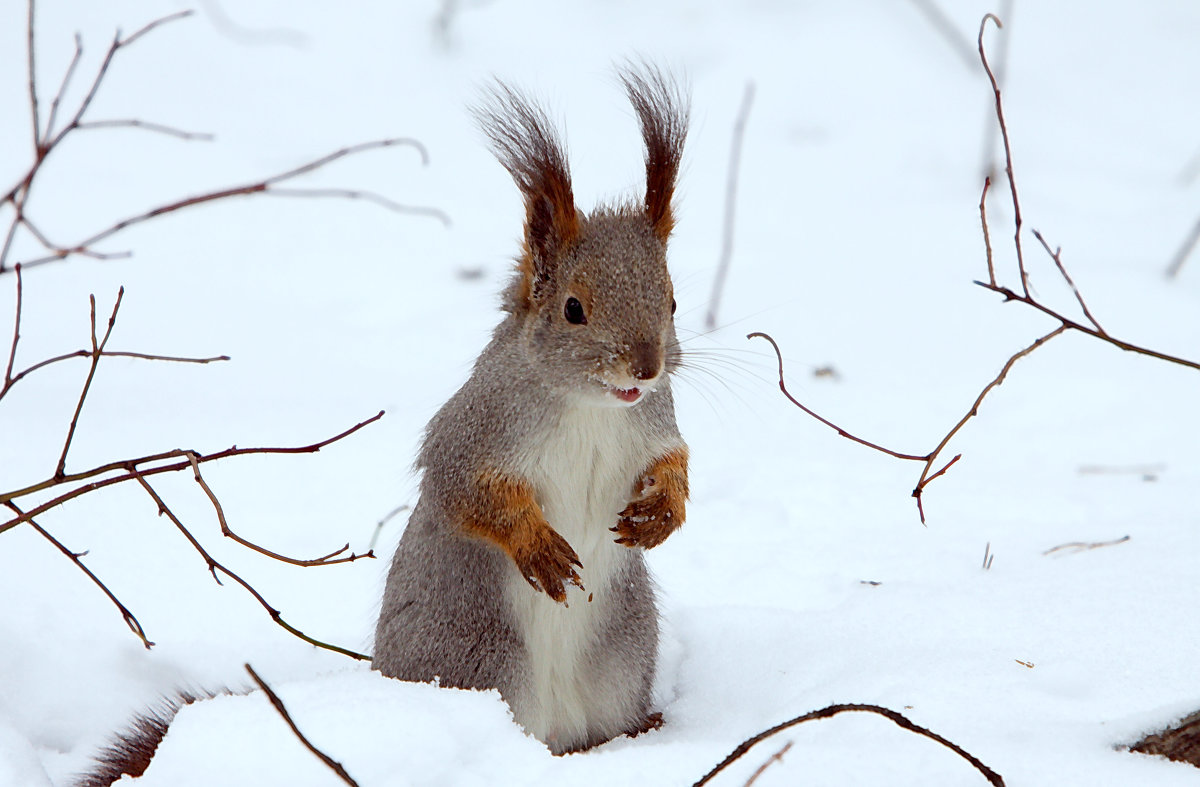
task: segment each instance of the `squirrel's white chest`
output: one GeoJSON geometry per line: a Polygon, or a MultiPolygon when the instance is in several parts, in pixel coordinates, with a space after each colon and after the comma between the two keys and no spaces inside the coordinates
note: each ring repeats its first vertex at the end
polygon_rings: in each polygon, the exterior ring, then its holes
{"type": "Polygon", "coordinates": [[[604,704],[603,687],[589,686],[585,674],[587,649],[596,645],[598,623],[610,612],[607,589],[621,562],[635,558],[628,548],[615,543],[613,531],[619,514],[628,503],[638,476],[653,458],[656,448],[636,429],[625,410],[582,406],[568,410],[530,453],[523,473],[531,481],[547,522],[573,546],[583,566],[579,573],[585,589],[569,586],[566,607],[532,588],[514,570],[508,593],[531,659],[529,694],[514,711],[527,731],[542,739],[588,729],[588,717],[604,704]]]}

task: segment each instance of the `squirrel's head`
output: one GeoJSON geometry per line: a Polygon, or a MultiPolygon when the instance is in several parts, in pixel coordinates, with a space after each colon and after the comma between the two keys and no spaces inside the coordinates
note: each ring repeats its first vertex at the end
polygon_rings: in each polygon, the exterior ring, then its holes
{"type": "Polygon", "coordinates": [[[601,207],[586,215],[575,206],[565,151],[543,110],[514,89],[498,83],[488,104],[476,113],[502,165],[510,172],[522,194],[526,210],[523,247],[514,279],[505,294],[504,306],[519,323],[523,350],[545,376],[545,383],[559,390],[581,393],[595,403],[634,405],[677,367],[678,349],[673,319],[676,304],[666,261],[667,242],[674,225],[672,198],[687,130],[688,105],[678,86],[657,68],[625,68],[619,73],[640,123],[645,149],[646,191],[642,202],[601,207]]]}

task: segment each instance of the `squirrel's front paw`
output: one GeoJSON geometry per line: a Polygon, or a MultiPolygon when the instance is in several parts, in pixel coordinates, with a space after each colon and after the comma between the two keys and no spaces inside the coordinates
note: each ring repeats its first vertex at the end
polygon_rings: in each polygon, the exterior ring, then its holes
{"type": "Polygon", "coordinates": [[[566,582],[583,589],[583,584],[576,570],[583,567],[577,554],[565,539],[548,525],[535,530],[526,543],[517,545],[513,556],[518,570],[531,586],[546,593],[556,602],[566,603],[566,582]]]}
{"type": "Polygon", "coordinates": [[[655,461],[641,477],[634,492],[634,498],[619,515],[617,526],[609,529],[618,534],[615,542],[630,547],[651,548],[661,543],[682,524],[685,518],[685,505],[688,493],[686,448],[681,448],[655,461]]]}
{"type": "Polygon", "coordinates": [[[620,513],[617,526],[610,529],[617,534],[616,543],[631,547],[640,546],[646,548],[651,548],[663,542],[683,521],[683,503],[679,500],[677,510],[672,499],[668,494],[652,494],[632,502],[620,513]]]}

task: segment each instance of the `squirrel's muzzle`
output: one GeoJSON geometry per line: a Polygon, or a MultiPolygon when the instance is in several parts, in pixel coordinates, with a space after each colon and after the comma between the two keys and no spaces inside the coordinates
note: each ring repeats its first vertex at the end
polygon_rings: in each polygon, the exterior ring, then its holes
{"type": "Polygon", "coordinates": [[[630,350],[630,374],[636,379],[645,381],[654,379],[660,374],[662,366],[662,351],[657,343],[641,341],[632,344],[630,350]]]}

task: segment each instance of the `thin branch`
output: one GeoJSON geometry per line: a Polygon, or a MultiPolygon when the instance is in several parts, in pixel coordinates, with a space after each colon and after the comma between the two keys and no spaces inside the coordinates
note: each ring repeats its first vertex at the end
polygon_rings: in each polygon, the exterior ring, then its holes
{"type": "Polygon", "coordinates": [[[783,747],[772,755],[764,762],[759,767],[746,782],[744,787],[752,787],[753,783],[775,762],[782,763],[783,755],[787,753],[793,746],[793,741],[788,741],[783,747]]]}
{"type": "Polygon", "coordinates": [[[89,295],[91,324],[92,360],[83,388],[78,400],[55,472],[55,478],[62,478],[65,473],[65,464],[77,425],[80,414],[91,385],[103,351],[111,335],[124,293],[123,285],[119,290],[106,329],[103,339],[97,344],[95,301],[94,295],[89,295]]]}
{"type": "MultiPolygon", "coordinates": [[[[996,139],[999,129],[998,125],[989,118],[984,128],[983,161],[983,173],[985,177],[993,178],[997,175],[995,158],[996,152],[996,139]]],[[[994,70],[997,84],[1003,89],[1006,76],[1011,35],[1004,35],[1000,37],[994,59],[996,63],[994,70]]],[[[996,15],[1000,18],[1009,21],[1011,27],[1013,12],[1013,0],[999,0],[999,10],[996,15]]]]}
{"type": "Polygon", "coordinates": [[[41,144],[40,113],[37,89],[35,53],[35,0],[27,0],[27,42],[28,90],[31,109],[32,130],[33,134],[32,138],[35,148],[35,153],[39,158],[41,154],[41,144]]]}
{"type": "Polygon", "coordinates": [[[452,224],[451,219],[445,212],[433,207],[404,205],[377,193],[369,191],[334,188],[316,188],[300,189],[272,188],[266,192],[270,195],[280,197],[321,198],[335,198],[370,202],[396,213],[434,218],[449,228],[452,224]]]}
{"type": "Polygon", "coordinates": [[[1065,317],[1056,311],[1042,304],[1032,297],[1022,295],[1004,286],[994,286],[977,280],[975,284],[1001,295],[1007,300],[1023,303],[1059,321],[1062,327],[1083,333],[1106,342],[1123,350],[1143,355],[1167,362],[1195,369],[1200,370],[1200,363],[1160,352],[1124,341],[1065,317]]]}
{"type": "Polygon", "coordinates": [[[784,368],[782,352],[774,339],[768,334],[761,332],[752,332],[746,338],[763,338],[770,343],[776,354],[779,379],[779,387],[784,396],[796,406],[807,414],[838,433],[842,437],[898,459],[926,462],[930,459],[930,454],[920,455],[906,454],[885,447],[854,435],[813,411],[791,395],[786,386],[784,378],[784,368]]]}
{"type": "MultiPolygon", "coordinates": [[[[1064,326],[1059,327],[1040,337],[1026,347],[1013,354],[1006,362],[997,376],[982,389],[969,410],[943,438],[929,456],[936,457],[969,420],[977,415],[979,408],[987,395],[995,388],[1003,383],[1014,364],[1066,330],[1064,326]]],[[[926,478],[933,461],[927,463],[913,495],[919,499],[922,488],[930,481],[939,475],[960,457],[955,457],[946,467],[933,476],[926,478]]]]}
{"type": "Polygon", "coordinates": [[[128,460],[113,462],[84,471],[46,480],[14,491],[0,494],[0,504],[47,489],[119,471],[124,471],[117,475],[84,484],[39,505],[35,508],[0,525],[0,534],[35,516],[95,490],[132,480],[138,476],[146,477],[178,471],[192,466],[188,453],[195,454],[195,461],[202,464],[235,456],[251,455],[316,453],[326,446],[341,440],[383,417],[384,411],[380,412],[333,437],[306,446],[286,447],[231,448],[207,455],[192,451],[175,450],[128,460]],[[138,470],[141,465],[181,458],[176,462],[138,470]]]}
{"type": "Polygon", "coordinates": [[[1200,242],[1200,219],[1198,219],[1188,236],[1177,252],[1171,263],[1166,270],[1166,276],[1169,278],[1175,278],[1191,254],[1198,242],[1200,242]]]}
{"type": "Polygon", "coordinates": [[[49,139],[52,134],[61,102],[78,66],[83,52],[82,39],[79,33],[75,33],[75,50],[66,70],[61,84],[52,101],[46,125],[45,139],[39,139],[39,149],[44,152],[49,139]]]}
{"type": "Polygon", "coordinates": [[[299,729],[279,697],[272,689],[258,674],[249,663],[245,663],[245,668],[257,685],[264,691],[272,705],[285,721],[288,726],[304,746],[340,777],[345,783],[354,787],[358,787],[358,783],[348,774],[343,766],[315,747],[299,729]]]}
{"type": "MultiPolygon", "coordinates": [[[[118,609],[125,623],[130,629],[142,642],[146,649],[151,649],[155,643],[149,640],[141,624],[133,614],[116,596],[97,575],[88,568],[81,560],[84,553],[77,553],[68,548],[30,517],[28,524],[53,545],[87,575],[92,582],[97,585],[118,609]]],[[[16,504],[6,500],[5,505],[11,510],[20,515],[25,513],[16,504]]]]}
{"type": "Polygon", "coordinates": [[[1086,318],[1090,321],[1099,333],[1107,335],[1089,309],[1082,295],[1061,260],[1061,246],[1053,251],[1040,232],[1034,228],[1033,234],[1054,262],[1059,271],[1071,289],[1086,318]]]}
{"type": "Polygon", "coordinates": [[[1044,557],[1063,550],[1069,550],[1074,553],[1121,544],[1129,541],[1132,536],[1126,535],[1120,538],[1108,541],[1100,542],[1071,542],[1058,545],[1047,550],[1042,553],[1044,557]]]}
{"type": "MultiPolygon", "coordinates": [[[[231,357],[224,355],[204,358],[194,357],[182,357],[150,354],[128,351],[110,351],[106,350],[100,353],[100,357],[122,357],[142,360],[161,361],[174,363],[207,364],[217,362],[229,361],[231,357]]],[[[91,357],[92,351],[82,349],[76,351],[45,359],[29,367],[14,375],[0,391],[0,399],[6,394],[8,390],[27,375],[44,367],[67,360],[91,357]]]]}
{"type": "Polygon", "coordinates": [[[985,15],[981,23],[977,41],[980,58],[993,90],[995,101],[995,109],[1005,151],[1006,175],[1009,181],[1014,213],[1014,222],[1015,226],[1014,241],[1022,289],[1026,296],[1029,296],[1028,276],[1024,260],[1021,241],[1022,219],[1013,170],[1011,145],[1003,110],[1000,87],[986,56],[983,44],[983,36],[989,19],[995,23],[998,28],[1002,28],[1001,19],[990,13],[985,15]]]}
{"type": "Polygon", "coordinates": [[[186,539],[206,562],[208,569],[216,581],[221,585],[218,572],[235,581],[254,597],[267,612],[274,622],[295,636],[314,646],[342,654],[358,660],[370,661],[370,656],[315,639],[297,629],[283,619],[279,610],[270,605],[262,595],[244,579],[214,559],[172,511],[140,472],[135,468],[131,468],[131,477],[135,478],[156,504],[160,515],[166,515],[186,539]]]}
{"type": "Polygon", "coordinates": [[[211,141],[216,138],[213,134],[205,132],[189,132],[162,124],[134,119],[111,119],[107,120],[80,122],[74,127],[79,130],[90,130],[114,128],[133,128],[162,134],[188,141],[211,141]]]}
{"type": "Polygon", "coordinates": [[[411,509],[409,504],[402,504],[389,512],[377,522],[371,538],[368,543],[368,548],[373,551],[383,528],[390,520],[399,514],[411,509]]]}
{"type": "MultiPolygon", "coordinates": [[[[423,145],[417,140],[409,138],[385,138],[344,147],[294,168],[257,181],[184,198],[125,219],[69,247],[56,247],[52,254],[23,262],[27,268],[63,259],[68,256],[91,252],[90,247],[128,228],[157,217],[217,200],[260,193],[275,193],[283,191],[284,195],[296,196],[288,190],[275,188],[276,184],[282,183],[326,166],[342,158],[371,150],[403,145],[415,149],[421,156],[423,164],[428,162],[428,155],[423,145]]],[[[444,215],[432,208],[424,209],[411,208],[392,203],[397,209],[407,212],[420,212],[447,220],[444,215]]],[[[391,203],[383,197],[372,200],[382,204],[391,203]]],[[[329,190],[331,195],[344,196],[348,193],[329,190]]],[[[368,198],[365,192],[359,192],[359,197],[368,198]]]]}
{"type": "Polygon", "coordinates": [[[897,712],[880,706],[865,704],[836,704],[800,716],[771,728],[752,737],[741,744],[719,764],[693,785],[700,787],[713,779],[717,774],[742,756],[759,742],[784,730],[809,721],[828,718],[843,712],[867,712],[880,715],[905,729],[930,739],[950,749],[971,764],[977,770],[995,787],[1004,787],[1003,778],[961,747],[938,734],[916,724],[897,712]]]}
{"type": "Polygon", "coordinates": [[[922,496],[926,487],[961,459],[961,454],[955,456],[936,472],[931,472],[936,461],[951,440],[971,418],[975,417],[983,401],[992,390],[1002,384],[1014,364],[1065,330],[1065,326],[1060,326],[1053,331],[1037,339],[1032,344],[1012,355],[1003,366],[999,374],[983,388],[966,414],[956,423],[931,452],[921,455],[902,453],[854,435],[815,412],[796,399],[788,390],[785,384],[782,352],[772,337],[762,332],[750,333],[747,338],[764,338],[771,344],[777,357],[780,390],[790,402],[807,414],[835,431],[841,436],[859,444],[901,460],[923,462],[923,468],[912,495],[916,502],[921,523],[926,522],[922,496]]]}
{"type": "Polygon", "coordinates": [[[192,15],[192,10],[184,10],[154,20],[127,38],[122,39],[119,30],[115,35],[99,66],[90,86],[71,119],[57,134],[51,135],[47,129],[47,142],[43,147],[48,151],[59,143],[68,134],[77,127],[90,107],[105,77],[113,59],[120,49],[131,45],[144,35],[160,26],[192,15]]]}
{"type": "Polygon", "coordinates": [[[306,560],[291,558],[275,552],[249,541],[238,535],[229,527],[220,501],[202,476],[199,465],[199,458],[194,452],[186,451],[185,453],[191,465],[194,478],[209,499],[217,515],[222,535],[249,549],[279,561],[302,567],[311,567],[352,562],[364,558],[376,558],[372,549],[363,554],[352,553],[348,556],[338,557],[350,549],[348,543],[335,551],[316,559],[306,560]]]}
{"type": "Polygon", "coordinates": [[[705,322],[708,329],[712,330],[716,327],[718,307],[732,255],[735,222],[736,196],[744,134],[755,93],[755,85],[753,81],[747,81],[733,131],[727,175],[722,243],[716,276],[705,322]]]}
{"type": "Polygon", "coordinates": [[[986,259],[989,281],[994,287],[997,283],[995,272],[993,252],[990,237],[990,231],[986,211],[986,200],[991,181],[990,176],[985,176],[979,207],[983,237],[985,245],[986,259]]]}
{"type": "Polygon", "coordinates": [[[5,373],[3,387],[0,391],[0,398],[5,394],[15,381],[12,373],[20,335],[20,328],[23,304],[23,285],[20,264],[15,267],[16,283],[16,300],[13,335],[5,373]]]}

